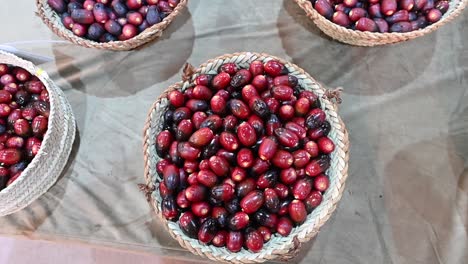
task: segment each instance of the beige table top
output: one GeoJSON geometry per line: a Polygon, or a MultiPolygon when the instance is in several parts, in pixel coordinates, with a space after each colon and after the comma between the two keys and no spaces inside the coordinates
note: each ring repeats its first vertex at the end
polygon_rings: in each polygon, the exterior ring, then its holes
{"type": "Polygon", "coordinates": [[[191,0],[187,9],[171,25],[160,40],[136,51],[126,52],[111,52],[91,50],[62,42],[49,31],[33,13],[35,8],[31,1],[8,1],[7,8],[0,8],[0,44],[12,41],[15,48],[52,58],[50,62],[41,65],[65,92],[77,117],[78,135],[70,161],[62,177],[46,194],[22,211],[0,219],[0,235],[57,241],[77,242],[193,260],[197,258],[182,248],[162,229],[136,185],[143,181],[142,130],[147,111],[157,96],[169,85],[179,80],[182,65],[187,61],[197,66],[210,58],[226,53],[241,51],[267,52],[298,64],[318,80],[330,87],[344,86],[344,94],[340,112],[349,130],[351,145],[349,176],[345,192],[337,210],[312,243],[305,246],[296,262],[308,263],[465,263],[468,258],[468,57],[468,18],[462,16],[435,33],[406,43],[376,48],[351,47],[328,39],[307,19],[302,11],[291,0],[249,1],[201,1],[191,0]]]}

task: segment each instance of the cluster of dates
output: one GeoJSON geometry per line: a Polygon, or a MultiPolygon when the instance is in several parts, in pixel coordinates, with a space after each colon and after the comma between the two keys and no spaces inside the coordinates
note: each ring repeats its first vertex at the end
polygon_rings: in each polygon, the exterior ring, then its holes
{"type": "Polygon", "coordinates": [[[187,236],[218,247],[225,247],[232,252],[239,252],[244,246],[253,252],[259,252],[274,233],[287,237],[294,226],[302,224],[310,212],[321,203],[323,193],[329,186],[329,178],[324,174],[330,165],[330,154],[335,148],[333,141],[327,136],[331,128],[317,96],[313,92],[302,90],[296,77],[288,74],[287,68],[275,59],[264,63],[254,60],[247,69],[239,69],[235,63],[226,63],[221,66],[217,75],[200,75],[194,80],[194,85],[183,92],[175,90],[168,93],[169,106],[164,116],[164,127],[155,140],[157,154],[162,158],[157,164],[157,172],[163,178],[158,187],[162,198],[161,209],[166,220],[179,221],[179,226],[187,236]]]}
{"type": "Polygon", "coordinates": [[[149,27],[161,22],[165,17],[169,15],[178,4],[180,0],[48,0],[49,6],[60,15],[63,25],[77,36],[100,42],[107,42],[120,40],[123,41],[134,37],[149,27]]]}
{"type": "Polygon", "coordinates": [[[424,28],[428,25],[439,21],[444,13],[449,9],[449,1],[445,0],[312,0],[314,8],[322,15],[333,22],[341,26],[362,31],[378,32],[382,33],[391,32],[395,32],[399,33],[408,32],[424,28]]]}
{"type": "Polygon", "coordinates": [[[45,87],[41,81],[23,68],[14,67],[4,64],[0,64],[0,172],[0,191],[12,183],[18,178],[40,149],[43,137],[47,131],[48,125],[48,118],[50,113],[49,96],[45,87]]]}

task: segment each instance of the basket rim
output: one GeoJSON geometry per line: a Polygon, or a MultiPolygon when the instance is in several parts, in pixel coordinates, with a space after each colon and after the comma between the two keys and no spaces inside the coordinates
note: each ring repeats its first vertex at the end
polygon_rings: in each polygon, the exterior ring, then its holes
{"type": "MultiPolygon", "coordinates": [[[[322,31],[326,32],[320,28],[319,24],[325,25],[335,31],[338,31],[343,34],[356,36],[362,39],[374,41],[379,39],[396,37],[401,38],[415,38],[430,33],[434,31],[443,25],[451,21],[461,14],[468,4],[468,0],[457,0],[456,3],[456,7],[447,11],[438,22],[432,24],[422,29],[403,33],[391,32],[384,33],[376,32],[367,32],[350,29],[334,23],[326,18],[316,11],[312,4],[309,0],[294,0],[306,13],[309,17],[322,31]]],[[[450,4],[456,1],[449,0],[450,4]]]]}
{"type": "MultiPolygon", "coordinates": [[[[203,250],[198,247],[194,249],[191,244],[192,239],[183,234],[175,234],[169,224],[173,223],[163,218],[158,207],[158,201],[153,197],[152,193],[157,193],[152,182],[152,177],[156,174],[151,174],[150,169],[150,155],[149,150],[152,140],[150,137],[150,127],[153,121],[152,116],[158,106],[169,91],[180,88],[191,83],[190,80],[184,82],[178,82],[168,87],[157,99],[152,105],[148,113],[144,128],[143,144],[145,168],[145,177],[148,190],[152,192],[148,198],[152,208],[162,221],[172,237],[178,241],[180,245],[193,253],[207,257],[214,260],[237,262],[261,262],[281,257],[284,253],[281,254],[272,252],[269,254],[265,255],[263,250],[258,253],[253,253],[248,251],[249,258],[242,258],[241,254],[246,255],[243,251],[235,253],[231,253],[227,256],[220,257],[212,252],[213,246],[200,246],[208,250],[203,250]]],[[[344,155],[343,157],[336,157],[337,160],[344,162],[343,168],[337,173],[341,173],[342,177],[336,180],[338,195],[329,199],[328,203],[330,206],[327,211],[314,219],[319,221],[318,225],[315,223],[304,224],[300,226],[303,230],[295,234],[291,233],[287,238],[291,239],[293,243],[287,246],[288,253],[293,254],[297,251],[301,244],[311,239],[329,218],[336,208],[337,204],[341,197],[345,187],[345,182],[348,176],[349,146],[348,132],[342,120],[338,115],[336,106],[326,98],[321,98],[322,102],[326,101],[328,105],[333,107],[330,110],[336,113],[336,118],[339,122],[340,128],[335,128],[343,134],[340,146],[344,155]],[[297,237],[301,233],[306,233],[305,237],[297,237]],[[307,231],[303,226],[314,227],[307,231]]],[[[237,52],[239,53],[225,54],[209,60],[199,66],[191,76],[192,78],[199,75],[203,68],[209,65],[229,58],[254,55],[257,59],[264,57],[263,61],[272,59],[277,60],[285,64],[289,68],[293,68],[298,71],[315,84],[323,91],[327,90],[318,82],[300,67],[292,63],[271,55],[263,53],[247,52],[237,52]]]]}
{"type": "Polygon", "coordinates": [[[160,37],[163,32],[188,4],[188,0],[180,0],[179,4],[175,7],[171,13],[160,22],[147,28],[132,38],[122,41],[121,40],[109,42],[98,42],[81,37],[76,36],[73,32],[64,26],[60,19],[54,19],[45,12],[45,8],[49,8],[52,14],[58,16],[60,15],[48,5],[46,0],[36,0],[37,9],[36,13],[47,26],[51,29],[54,34],[75,44],[89,48],[105,49],[112,50],[129,50],[134,49],[147,43],[158,37],[160,37]]]}

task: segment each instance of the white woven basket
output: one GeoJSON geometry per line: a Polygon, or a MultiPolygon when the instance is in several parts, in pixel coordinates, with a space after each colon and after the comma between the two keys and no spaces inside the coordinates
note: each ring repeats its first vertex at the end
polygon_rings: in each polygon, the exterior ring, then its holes
{"type": "Polygon", "coordinates": [[[44,193],[54,184],[61,173],[68,159],[75,136],[75,120],[70,106],[61,89],[56,86],[44,71],[28,61],[22,59],[12,54],[0,51],[0,63],[3,63],[24,68],[32,74],[38,77],[44,84],[49,93],[50,107],[50,114],[48,124],[48,129],[45,135],[39,152],[33,159],[17,180],[0,192],[0,216],[4,216],[15,212],[22,209],[31,203],[44,193]]]}
{"type": "Polygon", "coordinates": [[[184,90],[192,85],[190,81],[176,84],[167,89],[157,100],[150,110],[144,130],[144,149],[146,186],[143,188],[150,191],[148,198],[157,214],[162,220],[169,233],[179,242],[182,247],[186,248],[195,254],[207,257],[213,260],[236,263],[257,263],[275,259],[288,259],[296,255],[302,243],[306,242],[315,236],[319,229],[328,219],[335,209],[344,189],[345,181],[347,177],[349,140],[347,132],[343,123],[337,113],[336,105],[327,98],[325,89],[308,74],[297,66],[270,55],[246,52],[242,53],[227,54],[209,61],[199,67],[192,76],[192,81],[197,75],[207,73],[214,74],[223,63],[233,62],[246,69],[252,61],[259,60],[264,62],[275,59],[285,64],[291,74],[297,77],[301,86],[306,89],[311,90],[319,96],[322,104],[322,109],[327,113],[327,119],[332,126],[329,136],[336,144],[336,149],[331,156],[331,165],[327,172],[330,178],[330,186],[323,196],[323,201],[307,218],[306,222],[298,227],[294,228],[289,236],[283,237],[277,234],[273,236],[270,241],[265,244],[263,250],[257,254],[244,249],[234,254],[225,248],[204,245],[197,240],[188,237],[180,229],[178,223],[165,220],[161,213],[161,199],[156,183],[162,180],[156,172],[156,164],[160,159],[156,153],[155,144],[156,135],[161,131],[162,127],[163,114],[168,106],[167,94],[174,89],[184,90]]]}

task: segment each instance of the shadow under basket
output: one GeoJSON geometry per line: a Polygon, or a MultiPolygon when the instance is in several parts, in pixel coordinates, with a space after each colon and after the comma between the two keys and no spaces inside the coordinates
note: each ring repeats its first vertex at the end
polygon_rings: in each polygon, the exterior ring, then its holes
{"type": "Polygon", "coordinates": [[[451,21],[463,11],[467,4],[468,0],[450,0],[449,8],[439,21],[422,29],[404,33],[383,33],[367,32],[349,29],[342,26],[338,25],[327,19],[316,11],[309,0],[294,0],[306,13],[309,18],[327,35],[341,42],[358,46],[373,46],[389,44],[401,42],[413,39],[430,33],[451,21]]]}
{"type": "Polygon", "coordinates": [[[37,14],[42,20],[57,36],[76,44],[84,47],[117,51],[122,51],[131,50],[143,45],[161,36],[163,32],[187,5],[188,0],[181,0],[171,13],[160,22],[146,29],[134,37],[124,41],[116,41],[101,43],[76,36],[73,32],[65,27],[62,22],[59,14],[58,14],[48,5],[47,0],[36,0],[37,10],[37,14]]]}
{"type": "Polygon", "coordinates": [[[244,53],[227,54],[208,61],[195,70],[189,71],[185,70],[184,81],[171,86],[158,98],[149,111],[144,130],[144,152],[146,185],[139,186],[146,192],[151,205],[172,237],[178,241],[180,245],[195,254],[219,261],[237,263],[255,263],[278,259],[284,260],[294,257],[298,252],[302,244],[313,238],[329,218],[335,209],[344,189],[345,182],[347,175],[349,154],[348,153],[349,144],[347,131],[337,112],[337,106],[329,99],[331,92],[326,90],[303,70],[295,65],[266,54],[243,52],[244,53]],[[183,90],[193,86],[192,82],[199,74],[215,74],[222,64],[230,62],[236,63],[241,68],[248,68],[249,64],[256,60],[266,62],[270,60],[278,60],[286,66],[291,74],[297,77],[302,88],[312,91],[318,95],[322,104],[322,109],[327,113],[327,119],[332,126],[329,136],[336,144],[336,148],[331,157],[331,165],[327,172],[330,178],[330,187],[324,194],[322,203],[309,214],[304,224],[294,228],[289,236],[283,237],[278,234],[273,235],[270,241],[266,243],[261,251],[256,253],[244,249],[236,253],[231,252],[224,247],[220,248],[210,245],[206,245],[185,235],[179,227],[178,222],[172,222],[167,220],[162,216],[160,203],[162,199],[157,186],[162,180],[156,171],[156,164],[160,159],[156,153],[155,142],[156,135],[162,130],[163,115],[168,106],[167,94],[174,89],[183,90]]]}
{"type": "Polygon", "coordinates": [[[2,63],[23,68],[40,79],[43,83],[49,93],[50,107],[50,114],[48,122],[48,129],[45,135],[38,153],[22,173],[20,177],[0,192],[0,216],[11,214],[27,206],[47,191],[57,180],[65,166],[71,151],[75,135],[75,119],[70,105],[61,89],[57,87],[44,71],[28,61],[22,59],[12,54],[0,51],[0,63],[2,63]]]}

